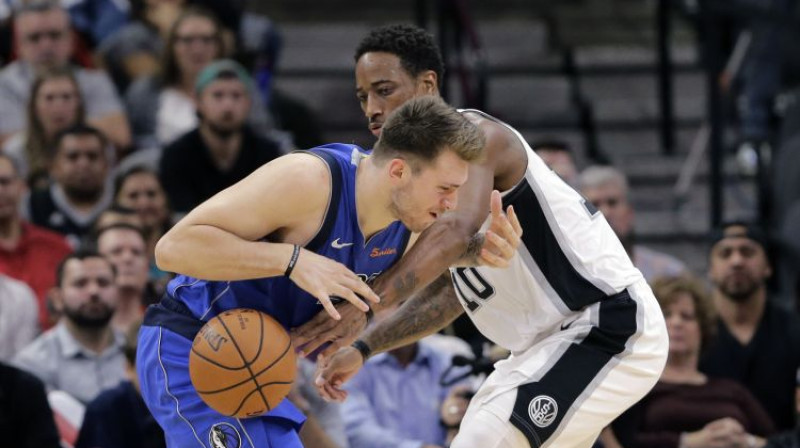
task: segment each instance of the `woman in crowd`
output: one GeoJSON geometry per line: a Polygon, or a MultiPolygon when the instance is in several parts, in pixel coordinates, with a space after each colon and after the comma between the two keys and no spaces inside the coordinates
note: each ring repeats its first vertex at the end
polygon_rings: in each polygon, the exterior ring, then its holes
{"type": "Polygon", "coordinates": [[[51,159],[54,139],[59,132],[83,121],[85,114],[80,91],[75,77],[69,69],[53,69],[43,73],[34,81],[26,112],[28,125],[26,130],[11,137],[3,146],[3,152],[15,160],[20,170],[20,176],[28,181],[30,188],[47,187],[49,177],[48,172],[51,159]]]}
{"type": "Polygon", "coordinates": [[[762,448],[765,444],[765,438],[775,430],[769,417],[749,391],[732,380],[707,377],[698,370],[698,360],[702,348],[713,335],[715,319],[711,301],[697,280],[685,277],[656,280],[652,287],[665,315],[670,343],[667,364],[659,382],[646,397],[614,425],[614,430],[625,448],[762,448]]]}

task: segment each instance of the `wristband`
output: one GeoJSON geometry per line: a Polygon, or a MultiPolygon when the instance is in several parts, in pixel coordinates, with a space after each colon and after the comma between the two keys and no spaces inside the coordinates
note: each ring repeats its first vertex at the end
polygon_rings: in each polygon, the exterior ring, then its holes
{"type": "Polygon", "coordinates": [[[350,346],[359,351],[362,356],[364,364],[368,360],[371,355],[372,350],[365,342],[359,339],[353,342],[350,346]]]}
{"type": "Polygon", "coordinates": [[[300,246],[295,244],[289,263],[285,271],[284,276],[288,278],[291,274],[295,266],[299,256],[300,250],[300,246]]]}

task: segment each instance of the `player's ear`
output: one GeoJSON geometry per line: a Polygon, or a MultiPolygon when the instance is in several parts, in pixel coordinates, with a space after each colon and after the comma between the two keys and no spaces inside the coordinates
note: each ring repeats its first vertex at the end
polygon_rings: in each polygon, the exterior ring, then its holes
{"type": "Polygon", "coordinates": [[[410,173],[410,167],[407,162],[403,159],[399,158],[393,158],[388,162],[387,167],[389,175],[391,180],[396,181],[401,181],[405,179],[410,173]]]}
{"type": "Polygon", "coordinates": [[[421,90],[420,94],[421,93],[432,95],[438,93],[438,77],[436,73],[432,70],[427,70],[418,75],[418,85],[421,90]]]}

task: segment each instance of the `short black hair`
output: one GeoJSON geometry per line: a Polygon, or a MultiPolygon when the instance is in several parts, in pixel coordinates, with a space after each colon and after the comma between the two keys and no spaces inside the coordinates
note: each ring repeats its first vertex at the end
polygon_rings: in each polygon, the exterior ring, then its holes
{"type": "Polygon", "coordinates": [[[415,77],[424,71],[429,70],[435,71],[440,88],[444,74],[444,65],[440,51],[431,35],[423,29],[410,25],[402,24],[386,25],[373,30],[359,43],[355,53],[355,61],[357,62],[363,54],[370,52],[384,52],[396,55],[400,60],[402,67],[410,74],[415,77]]]}
{"type": "Polygon", "coordinates": [[[95,250],[85,249],[78,249],[78,250],[66,256],[58,265],[56,272],[56,286],[60,288],[62,285],[64,278],[65,265],[71,260],[75,259],[78,260],[85,260],[91,258],[99,258],[104,260],[109,266],[114,277],[116,277],[116,270],[112,262],[95,250]]]}
{"type": "Polygon", "coordinates": [[[54,149],[56,153],[60,150],[61,144],[66,137],[74,135],[86,136],[88,135],[96,137],[99,141],[103,150],[103,155],[105,156],[104,150],[108,143],[106,136],[98,129],[84,123],[79,123],[59,131],[54,138],[54,149]]]}

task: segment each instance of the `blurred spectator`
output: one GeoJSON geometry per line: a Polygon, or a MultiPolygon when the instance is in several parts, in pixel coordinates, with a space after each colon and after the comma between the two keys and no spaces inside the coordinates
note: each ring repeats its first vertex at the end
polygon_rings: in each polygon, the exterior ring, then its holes
{"type": "Polygon", "coordinates": [[[469,400],[465,394],[468,390],[463,387],[443,387],[439,381],[452,363],[450,353],[437,351],[423,340],[376,356],[368,360],[362,369],[346,386],[349,395],[342,407],[350,448],[420,447],[424,448],[445,447],[456,433],[449,428],[457,428],[463,418],[469,400]]]}
{"type": "Polygon", "coordinates": [[[118,304],[111,323],[113,329],[125,333],[133,323],[142,319],[144,312],[144,307],[157,301],[153,295],[148,283],[148,262],[144,237],[140,228],[125,224],[115,224],[99,230],[97,234],[97,249],[99,253],[107,258],[114,265],[116,272],[116,282],[119,294],[118,304]]]}
{"type": "Polygon", "coordinates": [[[22,282],[12,279],[4,275],[0,275],[0,327],[0,361],[8,362],[17,352],[33,340],[39,332],[37,300],[32,290],[22,282]]]}
{"type": "Polygon", "coordinates": [[[569,185],[574,187],[578,187],[578,173],[572,151],[569,145],[564,142],[556,140],[549,140],[534,142],[530,147],[540,156],[545,163],[550,168],[569,185]]]}
{"type": "Polygon", "coordinates": [[[0,362],[0,433],[7,434],[6,446],[12,446],[16,448],[60,448],[58,433],[42,382],[34,376],[24,371],[0,362]]]}
{"type": "Polygon", "coordinates": [[[124,336],[114,332],[110,324],[118,302],[118,297],[113,264],[96,252],[80,251],[70,255],[59,265],[57,284],[53,293],[54,304],[64,315],[56,327],[46,332],[17,354],[12,362],[17,366],[33,373],[43,381],[49,390],[62,390],[86,405],[102,391],[117,386],[125,377],[125,364],[123,352],[124,336]]]}
{"type": "Polygon", "coordinates": [[[19,214],[20,204],[24,190],[23,182],[19,177],[12,159],[0,153],[0,272],[26,283],[36,294],[38,306],[38,321],[41,328],[46,329],[52,326],[46,303],[48,291],[55,285],[57,264],[72,251],[63,236],[22,220],[19,214]]]}
{"type": "Polygon", "coordinates": [[[56,138],[51,174],[53,181],[49,189],[32,192],[28,200],[28,212],[32,222],[65,235],[73,247],[78,247],[83,237],[89,233],[96,218],[112,201],[112,192],[108,181],[109,165],[105,149],[106,143],[105,137],[96,129],[83,125],[78,125],[60,132],[56,138]]]}
{"type": "Polygon", "coordinates": [[[766,282],[772,274],[772,268],[767,258],[765,233],[757,226],[743,222],[731,222],[723,225],[712,233],[709,260],[709,277],[714,287],[712,296],[719,315],[717,330],[718,336],[701,359],[701,371],[712,377],[730,378],[740,382],[752,392],[759,400],[779,430],[792,429],[795,423],[795,409],[794,398],[797,385],[796,375],[800,366],[800,321],[797,316],[773,304],[767,296],[766,282]]]}
{"type": "Polygon", "coordinates": [[[97,50],[98,54],[120,92],[125,92],[131,83],[137,79],[157,74],[160,60],[169,31],[180,15],[186,2],[182,0],[130,0],[130,22],[102,42],[97,50]]]}
{"type": "MultiPolygon", "coordinates": [[[[0,112],[0,141],[25,128],[24,111],[31,92],[31,86],[38,73],[45,69],[67,67],[73,51],[73,46],[68,13],[54,0],[33,0],[22,5],[14,17],[14,33],[19,59],[5,67],[0,73],[0,104],[4,104],[0,112]]],[[[75,67],[75,76],[79,84],[88,122],[104,132],[118,149],[128,148],[131,140],[130,130],[120,102],[113,85],[104,72],[75,67]]]]}
{"type": "Polygon", "coordinates": [[[160,270],[155,263],[154,249],[156,244],[163,234],[171,227],[170,210],[165,192],[156,172],[148,168],[139,166],[130,169],[120,174],[115,181],[115,202],[122,206],[137,211],[145,237],[147,246],[146,251],[150,267],[150,272],[149,276],[152,281],[160,281],[168,274],[160,270]]]}
{"type": "Polygon", "coordinates": [[[648,282],[660,277],[668,277],[677,276],[687,271],[685,264],[672,256],[635,243],[634,223],[635,215],[629,200],[628,182],[624,174],[615,168],[606,166],[591,166],[582,171],[579,177],[580,193],[602,213],[622,243],[632,260],[635,267],[639,269],[648,282]]]}
{"type": "Polygon", "coordinates": [[[33,83],[31,95],[27,107],[27,128],[9,138],[3,146],[4,153],[15,159],[20,169],[20,177],[26,180],[31,189],[46,188],[49,182],[48,170],[52,160],[55,136],[61,131],[84,121],[84,112],[79,87],[72,71],[66,68],[57,68],[42,72],[33,83]]]}
{"type": "Polygon", "coordinates": [[[348,448],[347,437],[342,416],[341,403],[324,401],[321,397],[314,386],[314,376],[317,365],[305,358],[298,357],[298,366],[297,375],[288,398],[305,414],[307,419],[299,433],[304,446],[318,448],[348,448]]]}
{"type": "Polygon", "coordinates": [[[93,232],[96,236],[99,230],[116,224],[126,224],[135,227],[139,229],[143,229],[142,221],[136,210],[126,207],[114,203],[100,213],[93,226],[93,232]]]}
{"type": "Polygon", "coordinates": [[[197,76],[196,89],[198,113],[200,124],[198,128],[183,136],[164,149],[160,171],[161,180],[175,214],[184,214],[215,194],[244,178],[261,166],[282,154],[277,144],[256,134],[250,126],[246,124],[247,115],[251,105],[250,98],[253,92],[252,80],[242,66],[230,60],[222,60],[209,65],[197,76]]]}
{"type": "Polygon", "coordinates": [[[699,282],[693,279],[679,277],[655,280],[653,290],[665,315],[669,337],[669,353],[666,367],[654,389],[617,423],[623,423],[627,417],[633,431],[632,441],[626,442],[623,435],[626,431],[617,431],[625,447],[642,448],[764,447],[764,437],[774,432],[774,425],[755,397],[740,384],[729,379],[708,377],[698,370],[699,355],[713,336],[716,324],[712,303],[699,282]]]}
{"type": "MultiPolygon", "coordinates": [[[[140,79],[130,86],[126,94],[128,108],[138,148],[160,148],[197,126],[195,98],[195,82],[198,74],[204,67],[214,60],[224,56],[223,32],[215,17],[204,9],[189,7],[181,14],[170,31],[166,44],[160,74],[140,79]]],[[[259,97],[254,95],[249,118],[254,128],[265,132],[272,128],[264,106],[259,97]]]]}
{"type": "Polygon", "coordinates": [[[141,321],[133,323],[126,333],[124,349],[127,379],[115,387],[102,392],[87,405],[83,422],[74,448],[159,448],[166,447],[163,431],[147,408],[141,396],[138,379],[135,369],[135,362],[138,334],[141,321]]]}

